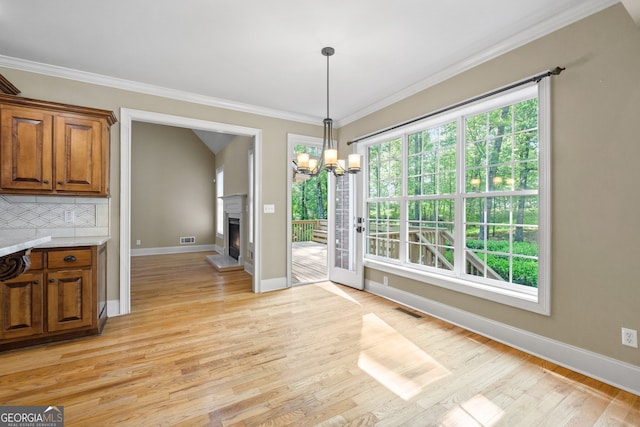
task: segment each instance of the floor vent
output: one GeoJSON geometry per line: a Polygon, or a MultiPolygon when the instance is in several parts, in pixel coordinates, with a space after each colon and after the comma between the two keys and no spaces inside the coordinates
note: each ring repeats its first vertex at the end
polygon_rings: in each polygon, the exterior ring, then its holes
{"type": "Polygon", "coordinates": [[[194,235],[189,237],[180,237],[180,244],[194,244],[196,240],[194,235]]]}
{"type": "Polygon", "coordinates": [[[416,318],[420,318],[424,317],[422,315],[411,311],[401,307],[396,307],[395,310],[399,311],[406,314],[416,318]]]}

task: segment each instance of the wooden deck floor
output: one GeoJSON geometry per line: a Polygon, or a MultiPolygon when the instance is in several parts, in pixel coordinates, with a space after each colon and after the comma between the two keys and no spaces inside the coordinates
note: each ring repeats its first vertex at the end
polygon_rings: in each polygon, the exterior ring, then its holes
{"type": "Polygon", "coordinates": [[[640,420],[640,397],[550,363],[426,315],[418,318],[399,310],[397,304],[368,293],[326,282],[262,294],[251,293],[251,277],[243,271],[217,272],[200,253],[135,257],[132,261],[132,314],[109,319],[102,336],[0,353],[0,405],[63,405],[66,426],[262,426],[269,427],[292,426],[550,426],[637,426],[640,420]]]}
{"type": "Polygon", "coordinates": [[[292,245],[292,284],[312,283],[327,280],[327,244],[312,242],[294,242],[292,245]]]}

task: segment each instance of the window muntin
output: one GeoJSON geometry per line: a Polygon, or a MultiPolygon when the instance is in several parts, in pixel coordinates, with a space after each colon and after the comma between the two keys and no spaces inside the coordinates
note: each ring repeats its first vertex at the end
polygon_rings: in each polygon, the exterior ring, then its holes
{"type": "Polygon", "coordinates": [[[542,84],[517,90],[479,102],[399,131],[392,138],[372,140],[367,146],[369,169],[365,178],[368,194],[366,205],[368,231],[365,257],[370,265],[416,278],[428,273],[431,283],[539,312],[548,312],[548,249],[548,190],[539,186],[548,182],[548,85],[542,84]],[[397,206],[398,216],[388,215],[389,206],[397,206]],[[391,165],[382,174],[380,164],[391,165]],[[465,237],[455,242],[457,235],[465,237]]]}
{"type": "Polygon", "coordinates": [[[400,255],[401,232],[400,227],[400,201],[372,201],[367,204],[367,217],[366,254],[396,260],[400,260],[400,255]]]}
{"type": "Polygon", "coordinates": [[[466,191],[463,195],[466,216],[464,224],[465,246],[465,263],[470,266],[466,273],[471,275],[518,285],[538,287],[538,140],[537,136],[538,120],[538,98],[531,98],[465,118],[465,162],[467,182],[466,191]]]}

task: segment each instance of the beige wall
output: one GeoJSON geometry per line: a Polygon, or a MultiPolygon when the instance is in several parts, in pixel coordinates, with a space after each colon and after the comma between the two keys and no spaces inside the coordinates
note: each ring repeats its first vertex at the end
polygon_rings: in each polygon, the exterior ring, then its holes
{"type": "MultiPolygon", "coordinates": [[[[170,99],[33,73],[0,67],[0,73],[22,91],[22,96],[32,98],[112,110],[120,118],[120,107],[186,117],[252,128],[261,129],[262,157],[262,178],[258,177],[257,191],[261,191],[262,203],[276,205],[276,214],[262,215],[262,247],[256,249],[262,256],[261,279],[285,278],[286,274],[286,201],[287,133],[315,136],[322,136],[322,126],[312,125],[170,99]]],[[[111,238],[108,248],[108,298],[116,301],[119,297],[119,273],[120,158],[120,122],[111,127],[111,207],[110,228],[111,238]]]]}
{"type": "Polygon", "coordinates": [[[184,236],[196,236],[196,245],[213,245],[215,241],[215,179],[216,157],[196,135],[189,129],[138,122],[134,122],[132,127],[131,160],[132,167],[131,182],[131,248],[136,249],[170,247],[179,246],[179,237],[184,236]],[[136,240],[141,240],[141,246],[136,245],[136,240]]]}
{"type": "MultiPolygon", "coordinates": [[[[640,239],[638,183],[640,176],[640,31],[620,4],[599,13],[466,72],[340,129],[342,142],[421,115],[560,65],[568,68],[552,81],[552,311],[549,317],[535,314],[412,280],[390,277],[393,286],[433,300],[548,337],[640,366],[640,350],[621,346],[620,330],[622,326],[640,330],[640,282],[637,271],[640,239]]],[[[364,276],[381,283],[382,273],[368,268],[364,276]]]]}

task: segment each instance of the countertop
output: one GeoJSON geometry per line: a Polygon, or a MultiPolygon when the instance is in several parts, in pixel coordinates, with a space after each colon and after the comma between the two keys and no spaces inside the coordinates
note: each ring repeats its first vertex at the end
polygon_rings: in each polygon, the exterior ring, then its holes
{"type": "Polygon", "coordinates": [[[50,241],[44,242],[36,247],[40,248],[73,247],[78,246],[98,246],[103,244],[110,240],[111,236],[87,236],[85,237],[55,237],[50,239],[50,241]]]}
{"type": "Polygon", "coordinates": [[[0,238],[0,256],[5,256],[28,249],[36,246],[45,245],[52,241],[52,238],[49,236],[42,236],[44,237],[30,238],[0,238]]]}
{"type": "Polygon", "coordinates": [[[103,244],[110,240],[110,236],[97,236],[75,237],[61,237],[41,236],[43,237],[23,238],[0,238],[0,257],[12,254],[30,248],[49,248],[64,247],[87,246],[98,246],[103,244]]]}

